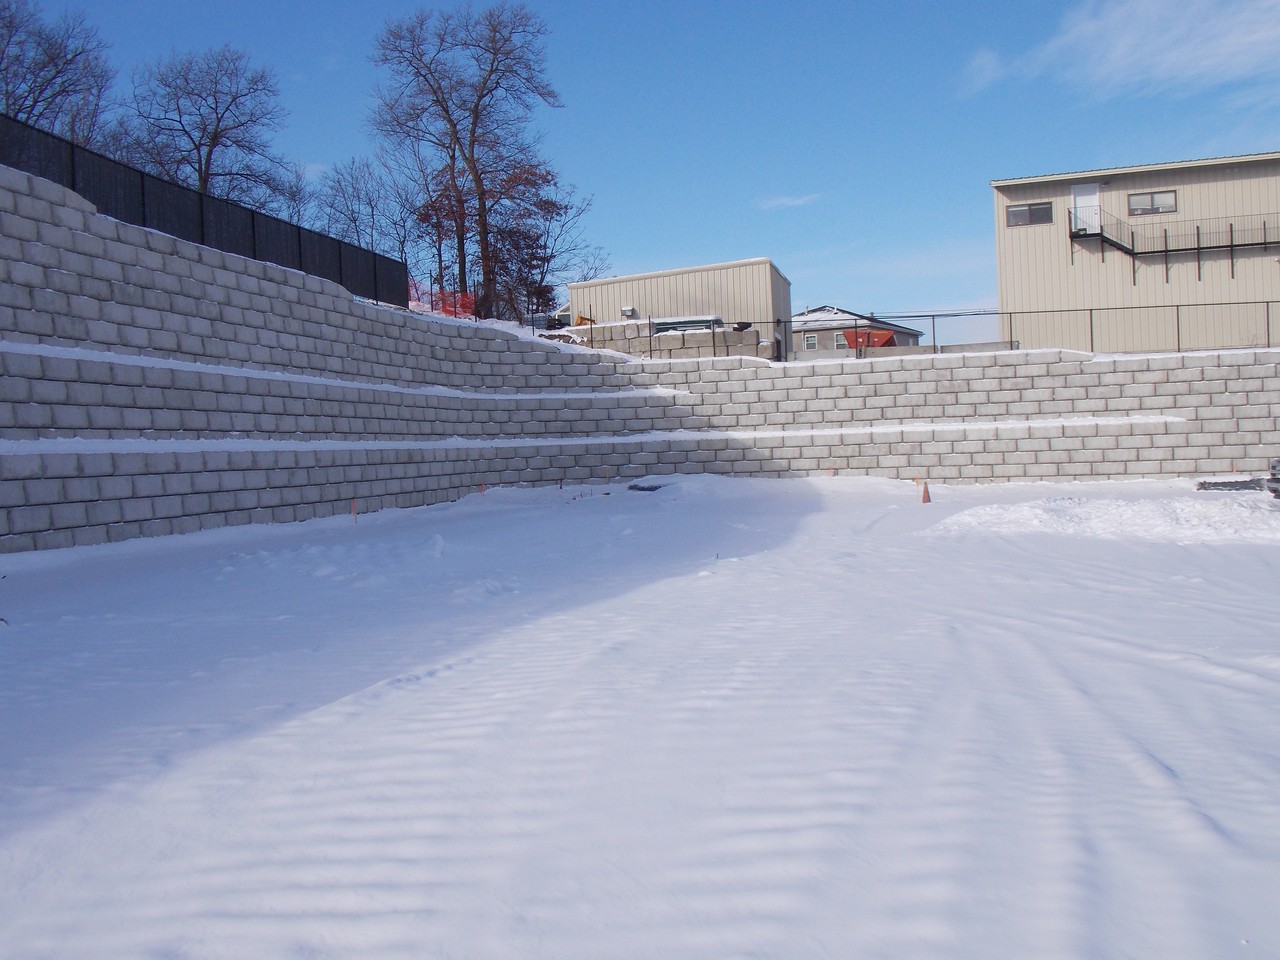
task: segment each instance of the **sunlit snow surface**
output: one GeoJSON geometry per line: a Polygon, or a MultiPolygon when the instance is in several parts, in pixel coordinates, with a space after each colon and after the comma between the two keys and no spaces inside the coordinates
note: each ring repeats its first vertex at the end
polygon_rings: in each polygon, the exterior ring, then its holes
{"type": "Polygon", "coordinates": [[[929,505],[913,483],[843,479],[769,481],[667,477],[653,493],[612,486],[490,491],[451,505],[0,559],[0,864],[0,957],[6,958],[1179,958],[1280,957],[1280,503],[1260,493],[1196,493],[1189,482],[932,487],[929,505]]]}

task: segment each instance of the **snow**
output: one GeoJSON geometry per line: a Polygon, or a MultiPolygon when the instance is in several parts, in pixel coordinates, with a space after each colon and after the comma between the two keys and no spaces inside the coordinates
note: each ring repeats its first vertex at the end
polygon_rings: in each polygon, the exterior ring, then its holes
{"type": "MultiPolygon", "coordinates": [[[[548,449],[557,451],[571,447],[586,447],[604,443],[629,443],[699,441],[708,438],[705,431],[672,429],[619,434],[555,435],[544,438],[526,436],[469,438],[453,436],[421,440],[304,440],[233,437],[213,439],[44,437],[26,440],[0,439],[0,454],[17,455],[49,454],[138,453],[275,450],[468,449],[494,449],[514,446],[522,450],[548,449]]],[[[715,437],[753,444],[773,438],[794,440],[798,438],[837,439],[855,435],[891,437],[942,434],[976,437],[1027,436],[1030,431],[1062,426],[1067,427],[1149,424],[1185,422],[1183,417],[1164,415],[1144,415],[1119,417],[1091,416],[1026,420],[969,420],[953,423],[871,423],[832,427],[718,430],[715,437]]]]}
{"type": "Polygon", "coordinates": [[[766,480],[663,476],[645,484],[490,490],[449,505],[0,558],[0,872],[0,957],[725,958],[1179,958],[1280,956],[1280,775],[1279,502],[1256,492],[1198,493],[1189,481],[954,487],[931,483],[929,505],[912,482],[846,478],[766,480]]]}

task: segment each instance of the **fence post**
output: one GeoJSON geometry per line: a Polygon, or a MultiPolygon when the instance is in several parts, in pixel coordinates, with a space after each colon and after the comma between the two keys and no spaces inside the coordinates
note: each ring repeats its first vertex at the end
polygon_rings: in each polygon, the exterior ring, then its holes
{"type": "Polygon", "coordinates": [[[1175,320],[1176,352],[1182,352],[1181,322],[1181,305],[1175,306],[1175,320]]]}
{"type": "Polygon", "coordinates": [[[1088,311],[1089,335],[1089,352],[1092,353],[1096,352],[1095,347],[1094,312],[1094,311],[1091,307],[1088,311]]]}

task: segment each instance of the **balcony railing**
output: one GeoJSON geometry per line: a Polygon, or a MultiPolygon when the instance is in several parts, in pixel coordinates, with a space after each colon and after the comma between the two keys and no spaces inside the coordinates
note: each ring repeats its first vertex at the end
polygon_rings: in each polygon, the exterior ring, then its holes
{"type": "Polygon", "coordinates": [[[1169,221],[1135,224],[1115,216],[1096,206],[1082,206],[1069,209],[1069,228],[1072,239],[1094,237],[1132,256],[1151,256],[1180,252],[1200,252],[1212,250],[1231,250],[1248,247],[1266,247],[1280,242],[1280,213],[1255,214],[1194,220],[1169,221]]]}

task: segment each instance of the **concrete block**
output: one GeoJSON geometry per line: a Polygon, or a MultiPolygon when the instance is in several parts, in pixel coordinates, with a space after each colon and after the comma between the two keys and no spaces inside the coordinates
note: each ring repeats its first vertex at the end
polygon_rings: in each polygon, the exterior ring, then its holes
{"type": "Polygon", "coordinates": [[[48,530],[52,528],[52,508],[48,505],[25,505],[8,509],[9,529],[11,535],[18,534],[34,533],[48,530]]]}
{"type": "Polygon", "coordinates": [[[52,504],[51,524],[54,529],[67,529],[85,526],[87,522],[87,505],[82,502],[64,502],[52,504]]]}

